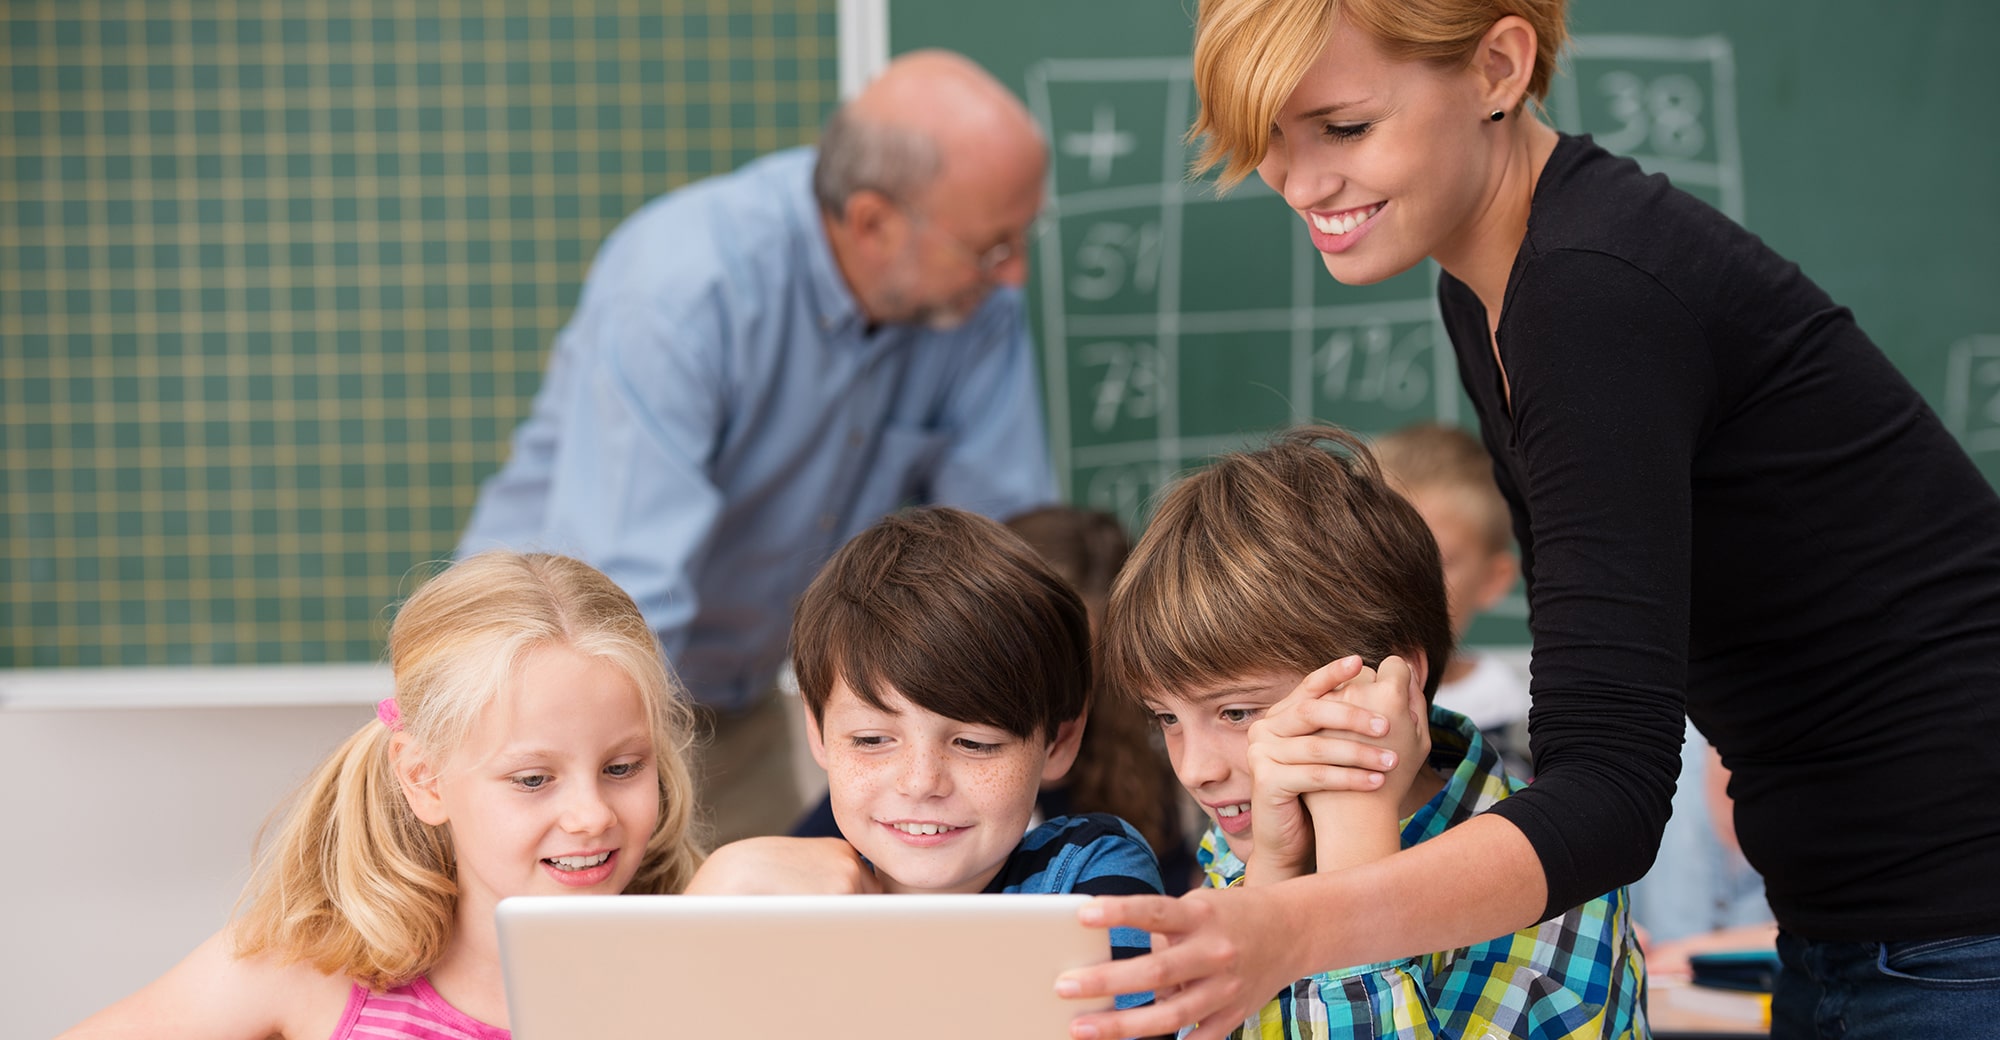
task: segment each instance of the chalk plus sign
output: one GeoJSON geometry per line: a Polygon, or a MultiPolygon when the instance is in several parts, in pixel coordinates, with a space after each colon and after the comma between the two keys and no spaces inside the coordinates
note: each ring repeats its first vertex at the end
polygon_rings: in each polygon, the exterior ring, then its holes
{"type": "Polygon", "coordinates": [[[1095,109],[1093,127],[1088,133],[1073,132],[1064,135],[1062,149],[1066,155],[1088,157],[1090,177],[1093,182],[1103,182],[1109,178],[1113,161],[1118,157],[1133,151],[1136,146],[1134,135],[1115,129],[1115,114],[1111,105],[1099,104],[1095,109]]]}

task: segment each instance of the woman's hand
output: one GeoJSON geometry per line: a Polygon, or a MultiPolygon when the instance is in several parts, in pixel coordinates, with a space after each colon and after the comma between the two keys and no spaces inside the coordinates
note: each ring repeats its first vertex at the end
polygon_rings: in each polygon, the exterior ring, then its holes
{"type": "Polygon", "coordinates": [[[1072,1022],[1071,1037],[1086,1040],[1166,1033],[1198,1023],[1191,1040],[1221,1040],[1293,982],[1334,968],[1398,959],[1482,942],[1535,923],[1548,897],[1543,871],[1528,838],[1506,819],[1484,813],[1414,847],[1377,862],[1260,887],[1197,890],[1183,897],[1109,897],[1094,899],[1079,911],[1080,922],[1095,927],[1126,926],[1154,932],[1152,954],[1071,971],[1057,981],[1058,996],[1081,999],[1152,990],[1157,1001],[1149,1007],[1081,1014],[1072,1022]]]}
{"type": "Polygon", "coordinates": [[[836,838],[754,837],[724,845],[711,854],[685,889],[685,894],[727,895],[816,894],[879,894],[883,889],[873,870],[846,841],[836,838]]]}
{"type": "Polygon", "coordinates": [[[1070,999],[1152,991],[1155,1003],[1145,1007],[1081,1015],[1070,1024],[1074,1040],[1174,1034],[1183,1024],[1201,1023],[1189,1040],[1220,1040],[1301,975],[1302,953],[1291,948],[1287,941],[1304,934],[1293,909],[1279,886],[1256,889],[1197,889],[1181,897],[1143,896],[1095,899],[1080,910],[1080,921],[1094,927],[1128,926],[1152,932],[1153,953],[1069,972],[1056,981],[1057,994],[1070,999]]]}

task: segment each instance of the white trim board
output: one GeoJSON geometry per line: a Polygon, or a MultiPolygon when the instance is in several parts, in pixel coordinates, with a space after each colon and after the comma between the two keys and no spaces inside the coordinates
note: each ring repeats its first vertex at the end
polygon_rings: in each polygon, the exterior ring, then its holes
{"type": "Polygon", "coordinates": [[[313,706],[371,703],[393,694],[393,681],[387,664],[325,664],[278,666],[25,669],[0,672],[0,712],[27,710],[134,709],[313,706]]]}
{"type": "Polygon", "coordinates": [[[837,11],[838,41],[837,49],[839,94],[842,100],[852,98],[885,67],[889,59],[888,0],[840,0],[837,11]]]}

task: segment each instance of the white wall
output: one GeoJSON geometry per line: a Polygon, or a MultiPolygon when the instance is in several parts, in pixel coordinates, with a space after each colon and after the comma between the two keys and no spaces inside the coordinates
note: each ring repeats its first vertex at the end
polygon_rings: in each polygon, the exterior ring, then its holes
{"type": "Polygon", "coordinates": [[[0,797],[0,996],[0,1035],[13,1039],[49,1037],[160,975],[225,922],[247,873],[257,832],[270,814],[322,757],[373,715],[367,703],[263,707],[26,709],[0,705],[0,766],[7,781],[0,797]]]}

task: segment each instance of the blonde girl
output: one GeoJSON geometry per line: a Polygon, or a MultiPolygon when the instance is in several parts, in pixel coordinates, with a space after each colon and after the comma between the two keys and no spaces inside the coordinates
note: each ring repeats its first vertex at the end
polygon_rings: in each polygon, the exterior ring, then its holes
{"type": "MultiPolygon", "coordinates": [[[[1160,932],[1162,953],[1080,973],[1060,989],[1082,995],[1151,987],[1164,995],[1156,1007],[1078,1020],[1078,1039],[1166,1031],[1200,1021],[1191,1040],[1217,1039],[1270,994],[1308,973],[1467,945],[1520,929],[1637,878],[1651,865],[1670,806],[1685,716],[1699,726],[1731,770],[1737,833],[1781,927],[1773,1040],[1847,1040],[1992,1035],[2000,983],[2000,800],[1973,795],[2000,783],[2000,499],[1937,415],[1844,309],[1789,260],[1706,204],[1583,137],[1561,134],[1537,116],[1565,38],[1566,0],[1202,0],[1193,63],[1204,162],[1235,182],[1255,172],[1285,204],[1335,280],[1366,285],[1435,261],[1441,317],[1528,566],[1535,783],[1437,838],[1364,866],[1246,891],[1096,905],[1095,920],[1160,932]]],[[[1881,206],[1911,194],[1895,156],[1856,155],[1882,169],[1881,206]]]]}
{"type": "Polygon", "coordinates": [[[700,863],[685,754],[691,727],[681,691],[631,598],[598,571],[566,557],[490,552],[459,562],[423,586],[399,611],[388,638],[396,694],[313,773],[263,852],[236,919],[157,981],[76,1027],[65,1037],[385,1038],[508,1037],[493,912],[500,898],[529,894],[678,893],[700,863]]]}

